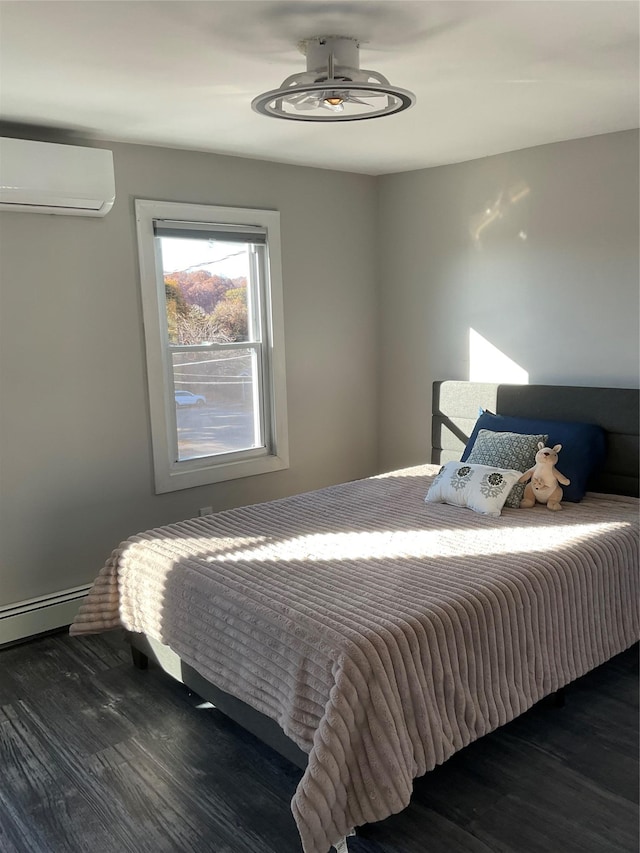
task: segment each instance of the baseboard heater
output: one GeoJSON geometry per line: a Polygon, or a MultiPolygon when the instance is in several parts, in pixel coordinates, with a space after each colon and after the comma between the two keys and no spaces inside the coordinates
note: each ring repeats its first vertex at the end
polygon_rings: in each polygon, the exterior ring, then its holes
{"type": "Polygon", "coordinates": [[[70,624],[78,611],[80,605],[90,589],[90,585],[85,585],[0,607],[0,646],[29,638],[36,635],[63,627],[70,624]]]}

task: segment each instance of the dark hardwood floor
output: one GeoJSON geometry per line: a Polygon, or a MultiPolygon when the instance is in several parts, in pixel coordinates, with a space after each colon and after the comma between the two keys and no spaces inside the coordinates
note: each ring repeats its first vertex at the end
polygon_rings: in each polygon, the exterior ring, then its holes
{"type": "MultiPolygon", "coordinates": [[[[144,673],[133,668],[128,649],[118,633],[79,639],[60,634],[0,650],[0,852],[5,853],[182,853],[301,853],[289,803],[301,772],[153,666],[144,673]]],[[[636,646],[568,687],[563,709],[546,700],[507,726],[470,746],[415,783],[413,802],[405,811],[380,823],[361,828],[349,844],[350,853],[636,853],[638,849],[638,652],[636,646]]]]}

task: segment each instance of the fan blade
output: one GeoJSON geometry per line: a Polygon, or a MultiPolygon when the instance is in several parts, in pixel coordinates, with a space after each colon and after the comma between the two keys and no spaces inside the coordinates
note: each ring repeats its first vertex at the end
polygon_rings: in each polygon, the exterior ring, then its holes
{"type": "MultiPolygon", "coordinates": [[[[374,90],[367,90],[365,96],[370,99],[381,98],[388,96],[386,92],[378,92],[374,90]]],[[[348,94],[351,95],[351,93],[348,94]]]]}
{"type": "Polygon", "coordinates": [[[312,94],[304,93],[292,94],[284,99],[297,110],[309,110],[317,108],[318,104],[318,98],[312,94]]]}
{"type": "Polygon", "coordinates": [[[368,106],[372,106],[371,104],[358,98],[354,97],[349,94],[343,98],[345,102],[351,103],[368,106]]]}
{"type": "Polygon", "coordinates": [[[305,92],[299,94],[295,94],[284,96],[287,102],[294,105],[301,102],[307,100],[310,96],[305,92]]]}

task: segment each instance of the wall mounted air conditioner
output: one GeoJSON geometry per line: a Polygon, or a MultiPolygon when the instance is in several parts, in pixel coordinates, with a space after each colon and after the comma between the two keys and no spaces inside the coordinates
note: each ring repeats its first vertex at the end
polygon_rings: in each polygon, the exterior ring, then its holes
{"type": "Polygon", "coordinates": [[[115,198],[115,186],[112,151],[107,150],[2,137],[0,141],[0,210],[87,216],[103,216],[112,208],[115,198]]]}

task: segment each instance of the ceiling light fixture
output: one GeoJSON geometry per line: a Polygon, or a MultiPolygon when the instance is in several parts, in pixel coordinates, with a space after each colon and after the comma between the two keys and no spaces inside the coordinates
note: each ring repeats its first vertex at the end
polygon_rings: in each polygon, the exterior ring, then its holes
{"type": "Polygon", "coordinates": [[[377,72],[359,68],[359,44],[356,38],[336,36],[322,36],[305,40],[298,45],[300,50],[306,57],[308,71],[288,76],[278,89],[268,91],[254,98],[251,105],[253,110],[263,115],[286,120],[322,122],[352,121],[376,118],[401,112],[415,104],[415,95],[409,91],[392,86],[385,77],[377,72]]]}

